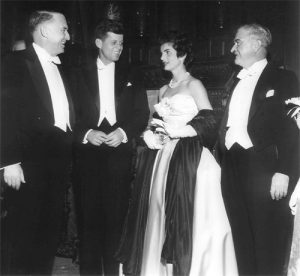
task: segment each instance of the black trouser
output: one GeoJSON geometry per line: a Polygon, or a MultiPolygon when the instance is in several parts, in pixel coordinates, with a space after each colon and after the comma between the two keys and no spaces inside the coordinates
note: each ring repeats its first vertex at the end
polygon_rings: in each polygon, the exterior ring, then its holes
{"type": "Polygon", "coordinates": [[[46,173],[43,180],[39,176],[31,175],[31,171],[44,170],[39,166],[32,165],[28,166],[24,163],[23,167],[26,183],[22,183],[19,191],[8,187],[4,195],[7,208],[7,215],[2,222],[1,240],[2,252],[1,256],[3,272],[10,275],[19,274],[34,274],[51,275],[53,263],[59,240],[59,236],[63,210],[64,199],[65,193],[69,167],[65,166],[59,168],[55,165],[56,171],[46,173]]]}
{"type": "Polygon", "coordinates": [[[6,186],[4,194],[5,205],[7,209],[7,215],[1,222],[1,269],[2,275],[28,274],[51,275],[55,255],[59,241],[63,211],[65,193],[69,175],[71,163],[71,143],[72,137],[70,132],[66,133],[56,128],[55,128],[45,143],[49,147],[45,149],[40,148],[40,152],[36,151],[32,156],[27,156],[32,160],[25,160],[21,163],[26,183],[22,183],[19,190],[6,186]],[[33,159],[40,154],[46,154],[43,158],[37,159],[33,159]]]}
{"type": "Polygon", "coordinates": [[[271,147],[261,152],[256,152],[253,148],[246,150],[235,143],[230,150],[225,152],[224,158],[222,160],[222,192],[225,204],[232,230],[239,272],[242,275],[282,275],[289,250],[292,220],[288,204],[289,196],[279,200],[272,200],[270,195],[271,181],[273,175],[275,171],[276,155],[276,151],[271,147]]]}
{"type": "Polygon", "coordinates": [[[89,144],[82,145],[76,153],[74,171],[74,190],[78,215],[80,247],[79,253],[80,269],[81,275],[89,275],[100,274],[104,271],[105,275],[118,275],[118,264],[114,257],[115,252],[118,246],[124,220],[128,207],[128,203],[130,191],[132,153],[128,144],[122,144],[117,148],[110,148],[104,144],[99,147],[89,144]]]}

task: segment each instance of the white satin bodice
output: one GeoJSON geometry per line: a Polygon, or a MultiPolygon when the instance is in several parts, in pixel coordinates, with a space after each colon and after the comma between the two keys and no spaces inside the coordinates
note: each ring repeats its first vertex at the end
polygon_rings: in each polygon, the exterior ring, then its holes
{"type": "Polygon", "coordinates": [[[157,104],[153,106],[158,115],[162,117],[165,122],[174,126],[175,127],[180,127],[184,126],[188,122],[198,113],[198,109],[194,99],[192,96],[185,94],[177,94],[171,97],[165,97],[157,104]]]}

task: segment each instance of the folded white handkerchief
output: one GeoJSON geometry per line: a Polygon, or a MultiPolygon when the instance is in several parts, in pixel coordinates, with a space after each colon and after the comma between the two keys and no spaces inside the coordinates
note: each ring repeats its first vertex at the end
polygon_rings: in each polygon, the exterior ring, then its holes
{"type": "Polygon", "coordinates": [[[269,90],[266,94],[266,98],[274,96],[274,90],[269,90]]]}
{"type": "Polygon", "coordinates": [[[132,85],[129,81],[126,86],[128,86],[126,87],[132,86],[132,85]]]}

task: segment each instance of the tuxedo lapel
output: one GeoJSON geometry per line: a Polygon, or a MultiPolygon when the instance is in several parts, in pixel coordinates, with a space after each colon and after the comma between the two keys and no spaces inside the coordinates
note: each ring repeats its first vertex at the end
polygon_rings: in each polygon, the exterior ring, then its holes
{"type": "Polygon", "coordinates": [[[36,89],[35,89],[38,95],[48,111],[49,111],[52,117],[54,117],[54,114],[52,104],[50,91],[47,82],[46,77],[43,70],[40,62],[32,46],[30,46],[26,52],[27,54],[26,63],[32,79],[36,89]]]}
{"type": "Polygon", "coordinates": [[[225,146],[225,137],[227,129],[226,127],[227,125],[229,111],[229,107],[232,95],[235,88],[239,80],[235,75],[233,78],[232,85],[231,83],[230,90],[230,94],[227,101],[223,117],[220,124],[219,131],[219,145],[221,150],[224,150],[225,146]]]}
{"type": "Polygon", "coordinates": [[[272,68],[270,64],[267,64],[267,65],[264,69],[258,81],[254,91],[253,94],[252,101],[249,113],[248,122],[252,119],[256,112],[259,108],[265,98],[265,93],[272,88],[270,78],[272,75],[272,68]]]}
{"type": "Polygon", "coordinates": [[[93,61],[84,71],[84,75],[85,80],[90,92],[98,111],[100,111],[100,102],[99,89],[98,76],[98,72],[97,65],[95,61],[93,61]]]}
{"type": "Polygon", "coordinates": [[[126,82],[125,78],[124,80],[125,72],[121,70],[121,69],[116,62],[115,67],[115,101],[116,115],[117,113],[120,102],[120,98],[123,91],[125,87],[125,80],[126,82]]]}
{"type": "Polygon", "coordinates": [[[232,84],[230,90],[230,94],[227,100],[227,101],[224,113],[223,118],[221,122],[220,128],[223,129],[227,128],[226,127],[227,122],[228,118],[229,111],[229,107],[232,95],[235,88],[240,79],[237,78],[236,75],[233,77],[234,79],[232,82],[232,84]]]}
{"type": "Polygon", "coordinates": [[[100,109],[100,102],[99,89],[98,76],[98,72],[97,65],[95,60],[91,61],[86,67],[84,67],[82,71],[83,77],[83,79],[88,89],[88,93],[89,93],[93,100],[94,105],[95,104],[98,111],[99,113],[100,109]]]}
{"type": "Polygon", "coordinates": [[[66,95],[68,100],[69,108],[69,115],[70,125],[73,126],[75,122],[75,117],[74,119],[75,114],[73,102],[70,92],[70,89],[65,77],[64,73],[60,64],[58,64],[57,67],[59,71],[62,78],[63,83],[65,88],[66,95]]]}

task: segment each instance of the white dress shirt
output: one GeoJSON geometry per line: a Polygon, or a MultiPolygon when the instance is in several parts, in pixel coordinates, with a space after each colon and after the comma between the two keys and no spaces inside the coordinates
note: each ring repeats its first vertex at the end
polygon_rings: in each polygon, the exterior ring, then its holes
{"type": "MultiPolygon", "coordinates": [[[[115,124],[116,122],[115,96],[115,64],[116,63],[112,62],[106,65],[102,61],[98,56],[97,61],[98,84],[99,88],[100,112],[97,126],[100,126],[105,117],[111,126],[115,124]]],[[[123,136],[122,144],[128,142],[127,136],[125,132],[122,128],[117,128],[122,132],[123,136]]],[[[90,129],[85,135],[83,141],[84,145],[88,142],[87,137],[92,129],[90,129]]]]}
{"type": "Polygon", "coordinates": [[[247,149],[253,146],[253,144],[250,138],[247,130],[249,113],[253,95],[256,85],[261,74],[263,70],[267,64],[267,60],[263,59],[253,64],[250,68],[246,69],[242,69],[237,76],[240,80],[236,86],[233,92],[229,106],[229,111],[227,125],[228,129],[226,133],[225,140],[225,145],[227,149],[230,149],[234,143],[238,143],[240,145],[245,149],[247,149]]]}
{"type": "Polygon", "coordinates": [[[114,125],[116,122],[115,99],[115,92],[114,94],[115,89],[114,85],[115,65],[114,61],[108,64],[109,65],[104,65],[100,58],[97,58],[98,78],[99,91],[100,105],[100,114],[98,124],[99,127],[105,117],[110,124],[110,125],[114,125]]]}
{"type": "Polygon", "coordinates": [[[58,57],[53,57],[49,55],[47,51],[38,45],[33,42],[33,47],[36,52],[41,64],[46,77],[46,78],[50,92],[55,121],[54,125],[62,130],[66,132],[67,126],[71,129],[69,118],[69,104],[67,98],[65,88],[61,76],[56,64],[60,64],[60,61],[58,57]]]}

